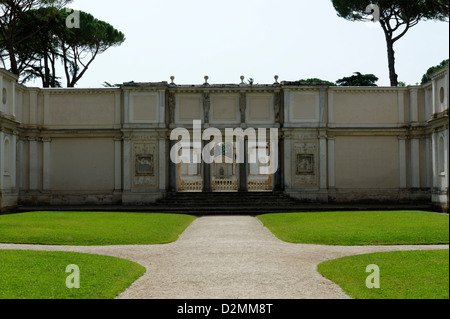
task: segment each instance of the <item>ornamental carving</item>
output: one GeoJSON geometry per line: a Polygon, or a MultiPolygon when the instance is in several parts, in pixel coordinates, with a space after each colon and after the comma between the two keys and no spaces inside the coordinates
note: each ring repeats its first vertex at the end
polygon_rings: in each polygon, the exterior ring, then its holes
{"type": "Polygon", "coordinates": [[[132,158],[134,158],[132,172],[133,170],[133,186],[137,188],[155,188],[157,185],[157,178],[155,173],[157,170],[157,145],[150,143],[133,143],[132,153],[133,152],[132,158]]]}
{"type": "Polygon", "coordinates": [[[292,174],[295,187],[304,188],[311,188],[318,187],[318,165],[317,161],[318,157],[318,149],[317,142],[310,141],[312,142],[298,143],[294,143],[293,150],[293,159],[292,163],[293,167],[292,174]]]}

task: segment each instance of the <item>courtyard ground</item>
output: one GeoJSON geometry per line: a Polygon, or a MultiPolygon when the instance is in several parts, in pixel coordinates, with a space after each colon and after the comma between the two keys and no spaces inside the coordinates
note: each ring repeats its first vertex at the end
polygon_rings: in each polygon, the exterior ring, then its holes
{"type": "Polygon", "coordinates": [[[196,219],[174,243],[158,245],[108,246],[81,247],[77,246],[52,246],[1,244],[0,249],[9,249],[69,251],[113,256],[137,262],[146,268],[147,272],[118,297],[124,299],[345,299],[349,298],[337,285],[321,276],[317,271],[317,265],[323,261],[353,255],[389,251],[450,249],[448,245],[338,246],[315,245],[286,243],[276,238],[257,218],[248,216],[207,216],[196,219]]]}

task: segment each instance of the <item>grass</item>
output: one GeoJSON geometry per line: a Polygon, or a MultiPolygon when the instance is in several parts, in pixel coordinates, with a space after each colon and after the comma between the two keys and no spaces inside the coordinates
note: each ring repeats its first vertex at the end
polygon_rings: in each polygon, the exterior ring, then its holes
{"type": "Polygon", "coordinates": [[[418,211],[378,211],[376,212],[335,212],[313,213],[273,214],[262,215],[258,217],[266,227],[272,231],[278,238],[286,242],[327,245],[408,245],[449,244],[449,216],[434,213],[418,211]]]}
{"type": "Polygon", "coordinates": [[[0,250],[0,299],[113,299],[126,289],[137,279],[145,273],[145,268],[133,262],[117,258],[86,254],[62,252],[45,252],[0,250]],[[80,289],[68,289],[65,282],[72,272],[66,273],[66,267],[73,264],[78,265],[80,272],[80,289]]]}
{"type": "Polygon", "coordinates": [[[355,299],[449,299],[449,250],[440,251],[419,251],[397,252],[387,252],[370,254],[346,257],[321,263],[318,267],[318,271],[326,278],[336,283],[350,296],[355,299]],[[366,266],[376,264],[380,270],[380,288],[369,289],[366,285],[366,278],[372,273],[366,273],[366,266]]]}
{"type": "Polygon", "coordinates": [[[176,241],[181,233],[191,224],[195,217],[187,215],[161,214],[117,213],[95,212],[34,212],[21,214],[0,216],[0,243],[29,244],[86,246],[99,245],[136,245],[163,244],[176,241]]]}

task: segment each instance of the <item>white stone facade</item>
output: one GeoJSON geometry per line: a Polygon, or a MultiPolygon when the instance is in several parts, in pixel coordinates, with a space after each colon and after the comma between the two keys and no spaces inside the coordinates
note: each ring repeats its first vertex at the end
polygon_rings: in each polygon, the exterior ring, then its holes
{"type": "MultiPolygon", "coordinates": [[[[283,191],[293,197],[311,202],[410,202],[433,203],[444,210],[448,210],[448,159],[449,127],[448,112],[449,70],[446,68],[434,74],[432,82],[423,85],[399,88],[383,87],[332,87],[294,82],[284,82],[265,85],[221,85],[207,84],[190,86],[164,82],[156,83],[125,83],[119,88],[83,89],[51,89],[29,88],[17,83],[17,78],[4,70],[0,70],[0,210],[5,211],[13,210],[19,205],[149,205],[171,191],[283,191]],[[169,139],[174,128],[193,129],[194,120],[202,121],[202,129],[214,128],[224,136],[227,129],[278,129],[278,148],[279,170],[273,175],[258,175],[258,166],[249,162],[224,164],[207,163],[175,164],[170,160],[170,152],[175,142],[169,139]]],[[[222,143],[224,159],[236,146],[222,143]]],[[[195,148],[195,142],[205,146],[209,141],[193,139],[190,147],[195,148]]],[[[246,143],[246,153],[256,157],[253,148],[246,143]]]]}

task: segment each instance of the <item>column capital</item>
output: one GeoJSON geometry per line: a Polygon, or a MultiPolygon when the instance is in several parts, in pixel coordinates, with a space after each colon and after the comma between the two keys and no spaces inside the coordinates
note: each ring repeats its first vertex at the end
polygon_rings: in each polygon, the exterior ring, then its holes
{"type": "Polygon", "coordinates": [[[328,138],[327,133],[326,131],[319,131],[318,138],[321,139],[326,139],[328,138]]]}

